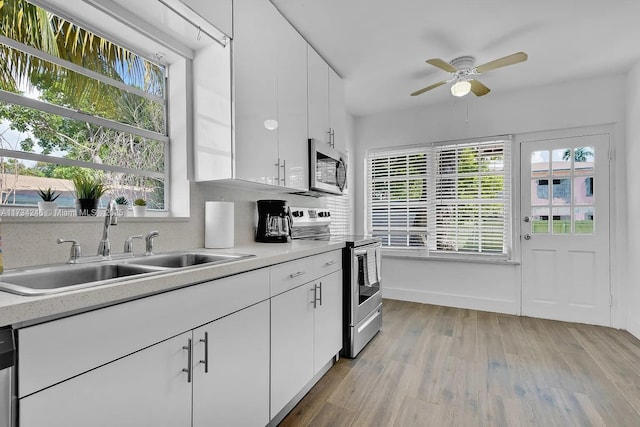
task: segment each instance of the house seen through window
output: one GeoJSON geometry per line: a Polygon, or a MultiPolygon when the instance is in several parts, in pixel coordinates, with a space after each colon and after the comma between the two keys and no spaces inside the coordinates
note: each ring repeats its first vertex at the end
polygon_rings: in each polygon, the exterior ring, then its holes
{"type": "Polygon", "coordinates": [[[28,2],[19,0],[0,1],[0,53],[3,65],[0,79],[0,203],[7,205],[35,205],[39,199],[36,190],[50,188],[62,194],[57,201],[60,206],[74,206],[72,178],[80,174],[99,178],[110,189],[102,200],[103,205],[110,197],[145,198],[150,208],[164,209],[167,203],[165,191],[168,135],[167,137],[165,68],[131,51],[28,2]]]}

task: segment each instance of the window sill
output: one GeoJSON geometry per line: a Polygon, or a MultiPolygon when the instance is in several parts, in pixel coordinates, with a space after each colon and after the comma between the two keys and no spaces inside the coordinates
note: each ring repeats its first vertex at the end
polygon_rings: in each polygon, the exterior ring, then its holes
{"type": "Polygon", "coordinates": [[[489,256],[458,255],[434,254],[429,254],[427,250],[411,249],[406,250],[398,249],[384,249],[383,247],[382,252],[383,257],[392,258],[417,260],[426,261],[476,263],[500,265],[520,265],[520,261],[516,260],[511,260],[497,257],[489,256]]]}

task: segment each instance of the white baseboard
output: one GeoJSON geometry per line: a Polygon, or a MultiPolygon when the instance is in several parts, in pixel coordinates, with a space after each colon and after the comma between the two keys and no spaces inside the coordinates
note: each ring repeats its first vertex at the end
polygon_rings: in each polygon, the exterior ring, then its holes
{"type": "Polygon", "coordinates": [[[627,324],[627,331],[632,334],[632,335],[638,339],[640,339],[640,319],[628,319],[627,324]]]}
{"type": "Polygon", "coordinates": [[[384,298],[394,299],[413,302],[476,310],[519,315],[520,313],[520,305],[518,301],[513,301],[501,299],[476,297],[442,293],[430,292],[393,288],[383,288],[382,294],[384,298]]]}

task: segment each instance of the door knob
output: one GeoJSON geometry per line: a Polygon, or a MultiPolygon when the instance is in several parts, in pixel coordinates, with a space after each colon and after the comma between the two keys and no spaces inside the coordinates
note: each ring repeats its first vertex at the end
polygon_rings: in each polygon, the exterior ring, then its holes
{"type": "Polygon", "coordinates": [[[530,240],[532,237],[532,235],[528,233],[523,236],[525,240],[530,240]]]}
{"type": "Polygon", "coordinates": [[[523,219],[523,221],[528,223],[529,221],[530,223],[530,218],[529,216],[525,216],[523,219]]]}

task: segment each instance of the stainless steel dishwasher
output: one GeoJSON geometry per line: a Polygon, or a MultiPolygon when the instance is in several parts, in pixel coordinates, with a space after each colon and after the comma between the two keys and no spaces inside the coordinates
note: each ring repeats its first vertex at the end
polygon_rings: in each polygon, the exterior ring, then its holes
{"type": "Polygon", "coordinates": [[[0,329],[0,427],[15,427],[16,415],[15,372],[14,368],[15,364],[15,345],[13,331],[11,328],[0,329]]]}

